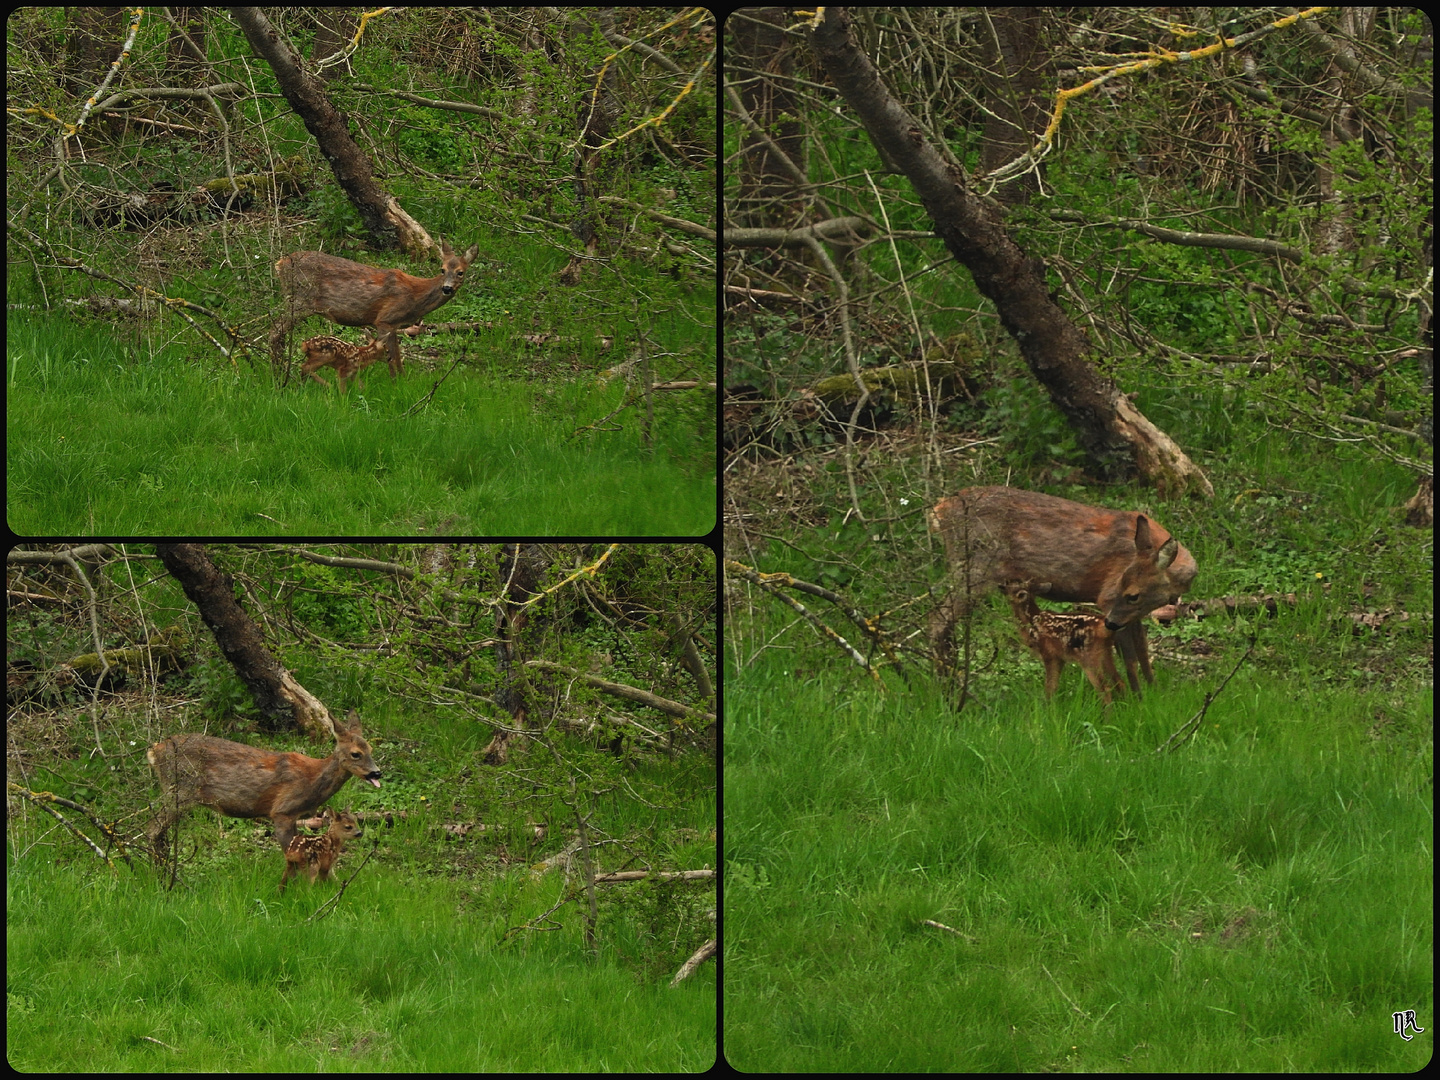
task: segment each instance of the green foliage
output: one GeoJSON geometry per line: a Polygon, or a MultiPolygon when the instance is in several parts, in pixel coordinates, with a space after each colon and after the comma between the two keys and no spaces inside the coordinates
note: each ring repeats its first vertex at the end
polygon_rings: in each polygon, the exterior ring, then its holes
{"type": "MultiPolygon", "coordinates": [[[[701,390],[658,394],[652,428],[640,395],[599,374],[632,357],[643,334],[657,381],[710,380],[715,366],[713,254],[633,210],[588,204],[602,232],[603,261],[586,260],[581,281],[556,284],[574,246],[576,91],[607,57],[621,84],[615,134],[663,109],[680,84],[653,71],[651,60],[524,9],[493,18],[434,8],[397,10],[367,19],[357,47],[324,87],[385,191],[434,236],[481,247],[462,292],[442,315],[472,329],[405,342],[407,387],[375,377],[340,401],[271,368],[264,333],[280,305],[273,268],[280,255],[306,248],[429,276],[434,266],[367,244],[366,226],[265,64],[245,66],[252,52],[234,21],[216,20],[199,39],[223,81],[255,89],[225,102],[225,122],[186,102],[162,102],[137,119],[96,111],[82,135],[97,152],[66,156],[67,182],[35,187],[30,205],[54,248],[82,252],[94,279],[45,257],[16,259],[8,284],[14,304],[46,304],[77,289],[123,295],[126,282],[207,307],[208,313],[147,299],[145,311],[43,318],[27,329],[10,326],[10,524],[33,535],[86,533],[146,520],[147,534],[237,534],[256,529],[353,536],[389,519],[403,535],[447,521],[470,533],[699,535],[714,525],[713,397],[701,390]],[[245,181],[244,198],[227,212],[198,194],[230,173],[245,181]],[[482,116],[395,98],[389,91],[479,106],[482,116]],[[42,521],[88,520],[83,528],[53,530],[42,521]],[[277,172],[293,179],[276,190],[260,179],[277,172]]],[[[714,221],[713,71],[671,116],[606,150],[591,184],[604,195],[714,221]]],[[[9,23],[16,92],[39,108],[66,115],[65,90],[43,75],[64,16],[26,12],[9,23]]],[[[645,41],[687,72],[708,53],[712,33],[690,19],[653,34],[668,16],[638,10],[618,15],[615,29],[645,41]]],[[[144,16],[125,74],[136,85],[165,85],[172,27],[144,16]]],[[[15,184],[36,183],[54,152],[41,123],[11,149],[15,184]]],[[[314,13],[286,8],[271,17],[277,32],[313,64],[314,13]]],[[[335,332],[317,316],[296,334],[335,332]]]]}
{"type": "Polygon", "coordinates": [[[207,655],[196,661],[187,671],[188,682],[198,702],[202,715],[210,721],[227,721],[236,716],[254,715],[255,711],[253,697],[236,675],[232,666],[218,655],[207,655]]]}
{"type": "Polygon", "coordinates": [[[454,139],[452,125],[442,114],[430,109],[406,108],[400,110],[397,131],[400,148],[410,157],[430,170],[457,173],[461,171],[466,161],[463,141],[454,139]]]}
{"type": "MultiPolygon", "coordinates": [[[[528,658],[553,660],[678,701],[706,706],[680,659],[680,632],[693,632],[705,666],[714,669],[720,647],[715,556],[704,544],[543,545],[534,602],[515,629],[512,675],[530,710],[502,765],[488,752],[497,727],[517,722],[495,696],[499,604],[512,579],[504,547],[468,543],[416,575],[323,565],[292,549],[231,544],[211,550],[242,589],[281,663],[333,710],[357,704],[385,786],[350,784],[330,805],[365,811],[365,837],[350,844],[329,884],[299,881],[277,894],[282,863],[267,824],[195,811],[183,820],[177,881],[154,872],[132,845],[130,862],[101,840],[112,865],[72,838],[55,847],[52,817],[32,816],[30,802],[12,814],[11,923],[35,948],[8,956],[12,975],[40,987],[57,972],[90,1003],[115,997],[124,983],[148,1030],[168,1034],[186,1066],[286,1071],[311,1054],[315,1029],[339,1025],[355,1059],[379,1066],[396,1054],[439,1071],[543,1064],[558,1070],[703,1071],[714,1061],[716,964],[705,964],[676,989],[663,989],[685,960],[716,933],[714,880],[649,880],[603,885],[588,891],[584,872],[641,869],[665,873],[716,867],[719,835],[715,760],[693,739],[694,727],[599,690],[575,673],[529,666],[528,658]],[[552,1056],[536,1058],[534,1019],[510,1015],[445,1023],[465,1038],[434,1037],[416,1016],[442,1017],[456,1000],[455,966],[505,983],[510,1002],[553,995],[557,976],[585,1001],[566,1017],[552,1056]],[[83,961],[99,940],[124,961],[112,970],[83,961]],[[253,1000],[261,984],[285,998],[286,1009],[253,1000]],[[234,1041],[241,1030],[265,1033],[243,1041],[255,1051],[237,1058],[234,1041]],[[420,1036],[374,1044],[377,1027],[420,1036]],[[384,1001],[403,1001],[398,1015],[376,1019],[384,1001]],[[582,827],[589,846],[584,856],[573,846],[582,827]],[[475,1057],[475,1034],[487,1039],[482,1061],[475,1057]],[[660,733],[644,740],[629,719],[660,733]]],[[[212,647],[202,647],[180,701],[165,702],[165,686],[115,697],[99,726],[83,710],[18,708],[10,733],[35,749],[29,764],[54,792],[86,802],[128,842],[143,836],[146,804],[157,798],[143,752],[160,734],[206,729],[270,750],[326,751],[233,724],[238,685],[212,647]]],[[[77,1030],[65,996],[43,995],[45,1024],[20,1000],[9,1028],[11,1061],[63,1063],[76,1051],[94,1068],[107,1044],[114,1068],[141,1069],[114,1032],[79,1050],[51,1035],[56,1025],[77,1030]]],[[[179,589],[164,576],[135,583],[117,598],[110,588],[138,564],[115,561],[98,589],[102,623],[169,612],[179,589]]],[[[63,640],[89,623],[82,604],[40,607],[34,626],[63,640]]],[[[320,550],[419,569],[421,548],[370,545],[320,550]]],[[[81,830],[94,834],[83,816],[66,811],[81,830]]]]}
{"type": "MultiPolygon", "coordinates": [[[[351,1066],[384,1070],[399,1060],[424,1071],[521,1070],[703,1073],[716,1057],[717,998],[713,963],[674,990],[647,976],[607,934],[592,953],[577,926],[507,934],[519,922],[554,905],[558,876],[533,878],[524,865],[479,884],[470,876],[415,875],[394,851],[402,836],[388,831],[385,844],[349,888],[335,913],[311,919],[337,887],[293,882],[285,897],[278,898],[279,854],[232,856],[170,893],[143,866],[87,879],[76,865],[12,867],[10,927],[26,944],[9,949],[9,971],[28,988],[9,996],[8,1059],[18,1067],[150,1071],[163,1048],[167,1067],[189,1070],[301,1071],[319,1055],[342,1055],[351,1066]],[[128,986],[129,1010],[109,1009],[86,1029],[77,1001],[121,1000],[128,986]],[[502,988],[509,1004],[477,1014],[474,1005],[502,988]],[[113,964],[86,961],[103,942],[113,964]],[[62,983],[76,992],[58,995],[46,988],[62,983]]],[[[371,848],[369,825],[366,837],[348,849],[336,872],[347,878],[371,848]]]]}
{"type": "Polygon", "coordinates": [[[363,226],[359,213],[340,187],[334,185],[323,185],[306,194],[304,209],[317,220],[322,235],[332,240],[361,235],[363,226]]]}
{"type": "Polygon", "coordinates": [[[365,583],[356,581],[352,574],[328,566],[302,562],[297,564],[289,593],[291,611],[295,617],[327,636],[341,642],[359,641],[375,622],[375,611],[365,583]]]}
{"type": "Polygon", "coordinates": [[[1006,449],[1007,462],[1017,468],[1028,469],[1050,465],[1082,466],[1085,458],[1064,417],[1028,374],[996,382],[985,395],[983,417],[980,422],[981,431],[985,434],[999,437],[1006,449]]]}

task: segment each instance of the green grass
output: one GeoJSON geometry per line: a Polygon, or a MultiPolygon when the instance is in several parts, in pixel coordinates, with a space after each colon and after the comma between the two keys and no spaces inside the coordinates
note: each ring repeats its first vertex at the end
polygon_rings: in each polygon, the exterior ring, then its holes
{"type": "MultiPolygon", "coordinates": [[[[715,1059],[715,989],[713,964],[673,991],[664,979],[637,980],[622,962],[623,940],[591,960],[578,929],[560,933],[525,933],[502,944],[505,930],[554,904],[556,880],[532,881],[524,867],[487,886],[435,877],[409,878],[404,867],[371,863],[328,919],[306,921],[335,887],[296,881],[282,900],[274,892],[281,860],[276,848],[170,895],[148,873],[83,876],[36,858],[7,873],[8,1058],[13,1067],[29,1071],[562,1071],[704,1071],[715,1059]]],[[[368,833],[338,864],[342,879],[368,846],[368,833]]]]}
{"type": "MultiPolygon", "coordinates": [[[[144,857],[106,864],[28,802],[9,817],[7,883],[7,1060],[22,1071],[145,1072],[235,1071],[582,1072],[703,1072],[716,1056],[717,965],[708,962],[673,990],[668,983],[688,955],[712,934],[713,882],[634,882],[598,889],[593,950],[585,935],[589,899],[562,867],[540,867],[574,839],[574,816],[565,801],[582,800],[601,867],[687,869],[716,864],[715,763],[701,754],[616,756],[588,741],[553,735],[550,747],[516,753],[508,768],[490,768],[479,760],[490,731],[443,712],[423,712],[365,726],[385,782],[381,791],[350,782],[331,804],[367,812],[365,835],[348,846],[330,883],[294,880],[282,897],[277,890],[284,862],[265,821],[220,821],[207,810],[194,810],[181,822],[179,883],[172,890],[144,857]],[[310,919],[354,875],[333,914],[310,919]],[[441,826],[470,825],[464,836],[441,826]]],[[[107,723],[127,735],[104,768],[91,769],[94,756],[67,752],[86,741],[88,724],[43,726],[58,736],[31,761],[48,785],[92,806],[124,836],[144,835],[146,799],[156,797],[141,750],[160,730],[124,707],[107,712],[107,723]]],[[[297,748],[294,739],[273,741],[276,749],[297,748]]],[[[244,732],[253,746],[273,742],[244,732]]],[[[368,715],[388,715],[379,700],[368,715]]]]}
{"type": "Polygon", "coordinates": [[[810,594],[790,593],[880,668],[879,686],[830,640],[758,587],[732,577],[726,618],[725,815],[725,1055],[738,1070],[1041,1072],[1417,1071],[1431,1058],[1433,992],[1433,531],[1403,524],[1416,475],[1367,447],[1320,442],[1288,430],[1239,392],[1197,381],[1147,386],[1139,403],[1208,473],[1216,497],[1167,500],[1139,485],[1087,485],[1041,433],[1064,426],[1034,419],[1050,406],[1029,382],[979,419],[995,425],[996,445],[973,448],[942,476],[901,441],[854,472],[861,515],[855,515],[842,456],[820,452],[740,471],[728,492],[746,529],[742,559],[760,571],[826,586],[873,623],[905,663],[904,677],[839,608],[810,594]],[[995,596],[976,606],[968,704],[957,714],[923,660],[928,618],[945,580],[944,556],[922,510],[964,486],[1002,482],[1099,506],[1148,510],[1193,553],[1201,570],[1186,599],[1200,606],[1171,628],[1150,630],[1158,684],[1104,711],[1077,668],[1067,667],[1053,703],[1043,699],[1041,666],[1019,646],[1012,618],[995,596]],[[1195,739],[1165,757],[1154,750],[1204,709],[1195,739]],[[1392,1014],[1411,1009],[1425,1034],[1396,1035],[1392,1014]]]}
{"type": "Polygon", "coordinates": [[[126,348],[109,332],[12,318],[7,337],[7,519],[20,535],[64,535],[461,533],[643,535],[702,535],[715,525],[714,393],[657,393],[652,446],[644,445],[635,406],[611,415],[625,396],[623,379],[600,385],[597,365],[545,377],[535,375],[507,332],[479,337],[471,348],[472,363],[451,375],[427,405],[404,415],[431,390],[437,376],[413,358],[397,385],[379,364],[344,398],[313,383],[276,387],[267,372],[198,366],[162,349],[126,348]]]}
{"type": "MultiPolygon", "coordinates": [[[[1406,1043],[1393,1034],[1390,1013],[1408,1008],[1432,1016],[1431,699],[1428,687],[1329,686],[1247,666],[1211,706],[1199,739],[1173,756],[1152,750],[1199,708],[1217,679],[1197,681],[1161,663],[1157,688],[1104,714],[1074,667],[1051,706],[1040,696],[1038,664],[955,715],[917,678],[882,695],[840,670],[804,675],[796,658],[776,653],[742,669],[726,686],[726,1053],[737,1069],[776,1071],[1144,1071],[1415,1070],[1431,1057],[1429,1033],[1406,1043]]],[[[1292,629],[1284,618],[1262,634],[1261,655],[1283,643],[1292,629]]]]}

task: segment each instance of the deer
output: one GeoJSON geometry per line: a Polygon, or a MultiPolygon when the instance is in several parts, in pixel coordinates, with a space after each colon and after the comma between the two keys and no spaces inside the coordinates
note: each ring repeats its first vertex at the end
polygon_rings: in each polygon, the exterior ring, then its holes
{"type": "MultiPolygon", "coordinates": [[[[930,528],[942,536],[954,589],[930,616],[930,641],[937,668],[945,672],[953,666],[953,631],[976,597],[1013,580],[1049,583],[1046,598],[1062,602],[1097,604],[1106,629],[1113,634],[1143,618],[1147,613],[1176,600],[1189,588],[1199,569],[1194,558],[1170,533],[1143,513],[1094,507],[1043,494],[1007,487],[971,487],[938,502],[928,513],[930,528]]],[[[1148,649],[1141,661],[1139,631],[1125,634],[1121,650],[1130,649],[1149,677],[1148,649]]]]}
{"type": "MultiPolygon", "coordinates": [[[[384,339],[372,337],[367,330],[367,341],[362,345],[353,345],[333,336],[321,335],[303,341],[302,348],[306,358],[302,365],[302,375],[306,375],[328,388],[330,383],[318,375],[318,369],[328,366],[334,367],[339,391],[345,392],[345,379],[354,376],[383,357],[388,350],[384,339]]],[[[363,374],[356,378],[363,390],[363,374]]]]}
{"type": "Polygon", "coordinates": [[[342,326],[373,327],[387,346],[392,379],[404,371],[396,333],[453,299],[460,287],[467,269],[479,251],[476,243],[463,256],[455,254],[442,238],[443,273],[430,279],[416,277],[397,269],[382,269],[314,251],[295,252],[278,260],[274,267],[286,300],[285,314],[271,326],[269,340],[272,359],[277,368],[283,365],[282,341],[298,323],[317,313],[342,326]]]}
{"type": "Polygon", "coordinates": [[[200,804],[227,816],[243,818],[268,818],[275,826],[275,837],[283,852],[295,836],[297,819],[313,812],[336,793],[352,775],[380,789],[382,774],[375,765],[368,742],[363,738],[358,714],[352,708],[344,722],[335,725],[336,745],[331,757],[318,759],[294,752],[274,752],[207,735],[188,733],[173,735],[149,747],[146,759],[157,774],[162,791],[161,806],[148,832],[156,855],[163,858],[165,834],[181,815],[200,804]]]}
{"type": "Polygon", "coordinates": [[[278,890],[283,894],[291,877],[303,868],[307,868],[309,880],[312,884],[318,879],[328,881],[334,865],[349,840],[363,838],[363,831],[356,816],[348,810],[338,814],[327,808],[324,812],[325,824],[329,827],[323,835],[313,837],[295,836],[285,848],[286,865],[278,890]]]}
{"type": "Polygon", "coordinates": [[[1103,616],[1097,612],[1078,612],[1060,613],[1041,610],[1035,602],[1033,582],[1026,580],[1007,582],[1000,586],[1019,624],[1022,638],[1027,647],[1045,666],[1045,689],[1047,698],[1054,696],[1064,664],[1068,661],[1079,665],[1105,704],[1111,704],[1112,688],[1119,689],[1121,684],[1113,659],[1115,632],[1107,628],[1103,616]]]}
{"type": "Polygon", "coordinates": [[[1024,643],[1046,668],[1046,697],[1054,696],[1064,664],[1068,661],[1079,665],[1105,704],[1110,705],[1112,689],[1124,693],[1112,654],[1118,650],[1125,661],[1130,688],[1138,695],[1139,686],[1135,670],[1136,664],[1142,662],[1147,681],[1153,682],[1148,653],[1148,643],[1142,621],[1128,624],[1117,631],[1109,629],[1100,611],[1073,610],[1064,614],[1039,609],[1034,597],[1047,591],[1048,585],[1025,581],[1007,581],[1000,586],[1017,620],[1024,643]]]}

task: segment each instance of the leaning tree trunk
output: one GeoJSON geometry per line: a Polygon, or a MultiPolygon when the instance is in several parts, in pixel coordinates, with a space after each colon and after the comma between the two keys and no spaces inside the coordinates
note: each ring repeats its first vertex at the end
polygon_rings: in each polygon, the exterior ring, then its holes
{"type": "Polygon", "coordinates": [[[271,721],[291,720],[313,737],[334,737],[335,725],[325,705],[303,688],[263,643],[258,627],[235,598],[233,578],[214,564],[203,544],[156,544],[157,555],[197,609],[225,656],[248,689],[259,708],[271,721]]]}
{"type": "Polygon", "coordinates": [[[333,106],[322,82],[304,71],[298,54],[258,8],[229,8],[253,50],[270,65],[282,93],[313,136],[341,186],[360,215],[374,249],[389,250],[398,246],[415,256],[435,249],[430,237],[375,180],[369,158],[350,136],[348,118],[333,106]]]}
{"type": "Polygon", "coordinates": [[[1089,362],[1087,344],[1078,329],[1048,294],[1043,260],[1029,257],[1004,230],[1001,209],[973,194],[964,171],[947,164],[909,112],[895,100],[850,32],[850,20],[844,9],[830,7],[811,36],[811,44],[834,84],[860,119],[881,156],[895,163],[909,178],[950,253],[971,271],[978,290],[993,303],[1004,327],[1014,337],[1027,364],[1069,422],[1099,477],[1117,480],[1137,471],[1158,490],[1175,494],[1192,487],[1208,497],[1214,494],[1208,479],[1178,446],[1137,411],[1125,396],[1089,362]]]}

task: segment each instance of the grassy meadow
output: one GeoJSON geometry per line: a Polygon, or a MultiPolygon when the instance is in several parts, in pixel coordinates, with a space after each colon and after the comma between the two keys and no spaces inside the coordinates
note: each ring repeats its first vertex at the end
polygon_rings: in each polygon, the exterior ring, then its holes
{"type": "MultiPolygon", "coordinates": [[[[713,881],[630,882],[597,888],[593,942],[587,939],[588,898],[564,862],[547,863],[573,831],[564,803],[574,797],[568,768],[578,767],[597,858],[618,870],[617,837],[667,870],[715,865],[715,765],[702,754],[628,761],[557,739],[564,761],[539,748],[501,770],[479,760],[487,733],[472,723],[381,705],[369,711],[365,730],[385,779],[379,792],[352,780],[333,802],[366,813],[364,837],[350,842],[329,883],[294,879],[282,897],[277,888],[285,862],[265,821],[225,820],[196,809],[181,824],[179,877],[173,882],[134,847],[128,861],[112,846],[108,866],[32,805],[17,803],[10,820],[7,883],[8,1061],[19,1071],[150,1072],[407,1071],[702,1072],[716,1055],[716,966],[708,962],[673,989],[668,983],[691,952],[715,932],[704,912],[715,905],[713,881]],[[586,788],[597,783],[613,793],[596,796],[586,788]],[[612,792],[641,792],[646,804],[612,792]]],[[[63,755],[48,762],[45,782],[84,802],[129,837],[144,830],[146,800],[156,795],[143,753],[148,736],[137,730],[126,759],[63,755]]],[[[60,747],[87,741],[88,720],[58,733],[60,747]]],[[[139,720],[139,713],[123,706],[107,712],[107,727],[139,720]]],[[[324,752],[293,738],[276,748],[324,752]]]]}
{"type": "MultiPolygon", "coordinates": [[[[609,363],[595,346],[568,360],[533,356],[504,322],[439,356],[420,339],[402,339],[406,373],[393,383],[383,361],[365,371],[364,389],[351,384],[346,395],[299,378],[298,363],[287,386],[261,364],[195,363],[177,343],[101,327],[12,315],[7,332],[7,518],[19,535],[396,535],[502,534],[701,535],[715,525],[716,488],[713,390],[656,391],[651,412],[625,377],[601,378],[609,363]]],[[[308,335],[335,331],[323,319],[313,319],[300,329],[308,335]]]]}
{"type": "MultiPolygon", "coordinates": [[[[903,514],[858,524],[836,515],[768,542],[774,522],[754,521],[744,553],[757,569],[820,583],[842,595],[899,644],[900,670],[840,610],[811,595],[792,594],[879,666],[878,683],[791,609],[734,575],[728,604],[725,769],[726,1057],[740,1071],[1043,1072],[1417,1071],[1431,1058],[1433,1003],[1433,534],[1403,525],[1400,507],[1414,479],[1364,453],[1249,427],[1212,456],[1200,431],[1181,433],[1209,468],[1216,498],[1161,503],[1140,490],[1046,487],[1051,493],[1113,507],[1147,506],[1195,553],[1201,572],[1190,595],[1204,610],[1167,628],[1150,627],[1158,683],[1104,710],[1077,667],[1067,666],[1054,700],[1044,699],[1041,664],[1021,649],[1009,610],[993,595],[974,616],[968,699],[962,709],[905,643],[923,643],[928,585],[942,581],[942,555],[926,535],[910,462],[892,458],[890,475],[867,477],[903,514]],[[1397,1035],[1393,1015],[1409,1010],[1425,1034],[1397,1035]],[[1195,736],[1162,752],[1172,735],[1199,717],[1195,736]],[[1218,602],[1270,595],[1274,605],[1218,602]]],[[[845,506],[843,469],[834,459],[808,472],[804,490],[818,502],[845,506]]],[[[765,474],[753,490],[773,494],[783,482],[765,474]]],[[[1185,415],[1205,417],[1204,395],[1185,415]]]]}

